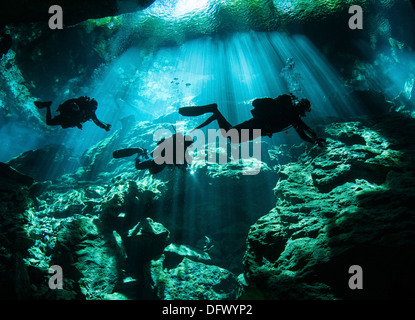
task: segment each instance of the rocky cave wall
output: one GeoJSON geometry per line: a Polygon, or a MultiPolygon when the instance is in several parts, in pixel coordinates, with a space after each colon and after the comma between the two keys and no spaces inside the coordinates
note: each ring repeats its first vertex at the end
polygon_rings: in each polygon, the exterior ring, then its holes
{"type": "Polygon", "coordinates": [[[414,131],[414,119],[397,114],[388,114],[387,116],[344,123],[332,123],[324,130],[328,137],[327,149],[305,151],[296,162],[283,165],[279,171],[279,179],[274,190],[278,204],[269,214],[262,217],[251,227],[247,241],[247,250],[244,257],[245,275],[251,280],[247,297],[267,299],[414,299],[412,288],[415,279],[412,271],[414,266],[414,228],[413,157],[413,143],[408,141],[401,133],[414,131]],[[364,273],[364,290],[350,290],[348,282],[350,277],[349,268],[353,265],[361,266],[364,273]]]}

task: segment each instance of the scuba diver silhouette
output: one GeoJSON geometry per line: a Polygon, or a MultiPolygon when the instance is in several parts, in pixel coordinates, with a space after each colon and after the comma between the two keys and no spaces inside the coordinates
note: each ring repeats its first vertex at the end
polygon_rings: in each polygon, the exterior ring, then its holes
{"type": "Polygon", "coordinates": [[[305,117],[307,112],[311,112],[311,105],[308,99],[302,99],[300,100],[293,95],[288,95],[284,94],[276,98],[263,98],[254,100],[252,104],[254,108],[251,112],[253,118],[237,125],[233,126],[229,123],[219,111],[216,103],[203,106],[197,106],[183,107],[179,108],[179,113],[184,116],[199,116],[212,111],[213,115],[195,129],[199,129],[217,120],[220,128],[225,130],[236,129],[241,137],[245,136],[240,134],[242,129],[249,129],[250,133],[248,140],[254,140],[252,133],[253,129],[261,129],[261,136],[266,136],[270,137],[275,133],[280,132],[289,128],[293,127],[302,139],[308,142],[322,146],[325,139],[318,138],[315,132],[302,121],[300,117],[305,117]]]}
{"type": "Polygon", "coordinates": [[[61,113],[53,118],[52,119],[51,111],[50,107],[52,103],[51,101],[45,102],[35,101],[34,104],[40,109],[47,108],[46,119],[46,124],[51,126],[60,125],[64,128],[75,127],[82,129],[82,124],[87,121],[92,120],[99,127],[109,131],[111,127],[111,124],[106,124],[100,121],[97,117],[95,113],[98,104],[96,100],[85,96],[83,96],[76,99],[71,99],[66,101],[59,106],[56,111],[61,113]]]}
{"type": "Polygon", "coordinates": [[[194,141],[190,136],[186,136],[181,133],[175,133],[170,137],[161,139],[157,144],[155,149],[151,154],[151,158],[148,154],[146,149],[142,148],[129,148],[117,150],[113,152],[113,158],[119,158],[128,157],[137,154],[137,157],[135,161],[135,168],[138,170],[143,170],[148,169],[151,174],[155,174],[161,171],[168,166],[172,169],[176,167],[183,170],[186,170],[190,164],[187,149],[194,141]],[[169,159],[167,153],[171,154],[171,158],[169,159]]]}

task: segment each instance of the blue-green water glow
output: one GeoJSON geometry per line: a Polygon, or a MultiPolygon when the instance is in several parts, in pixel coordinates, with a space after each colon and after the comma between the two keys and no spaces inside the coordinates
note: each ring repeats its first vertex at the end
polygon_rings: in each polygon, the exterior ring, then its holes
{"type": "MultiPolygon", "coordinates": [[[[294,72],[301,76],[298,80],[301,91],[296,93],[308,98],[312,104],[312,112],[306,117],[311,119],[323,116],[348,116],[356,114],[357,104],[347,96],[347,91],[340,77],[314,45],[304,36],[297,35],[291,36],[278,33],[260,33],[250,32],[221,37],[206,37],[187,42],[181,46],[173,47],[164,47],[154,53],[145,54],[144,50],[134,47],[127,50],[101,73],[100,77],[91,82],[88,91],[99,103],[98,118],[112,124],[114,129],[120,128],[120,119],[131,114],[135,115],[137,120],[151,120],[168,113],[175,113],[179,107],[189,105],[200,105],[217,102],[219,108],[232,124],[237,124],[250,118],[251,103],[254,99],[262,97],[273,97],[290,92],[293,86],[280,74],[290,57],[295,63],[294,72]],[[341,97],[341,104],[334,104],[331,99],[341,97]]],[[[107,135],[92,124],[86,124],[82,132],[70,128],[65,138],[65,143],[74,147],[78,154],[94,143],[107,135]]],[[[276,141],[281,143],[289,137],[281,134],[275,136],[276,141]]],[[[209,128],[217,128],[213,123],[209,128]]]]}

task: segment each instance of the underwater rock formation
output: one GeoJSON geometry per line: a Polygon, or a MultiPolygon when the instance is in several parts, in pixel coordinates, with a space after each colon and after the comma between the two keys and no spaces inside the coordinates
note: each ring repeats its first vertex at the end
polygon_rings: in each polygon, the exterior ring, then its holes
{"type": "MultiPolygon", "coordinates": [[[[2,210],[1,236],[8,241],[2,242],[1,267],[14,269],[24,291],[15,294],[19,297],[42,299],[234,299],[241,298],[292,299],[327,299],[413,297],[411,292],[415,225],[413,206],[415,193],[413,189],[415,145],[407,136],[415,133],[415,125],[412,118],[398,112],[390,112],[381,116],[359,117],[345,122],[334,119],[324,129],[327,144],[323,149],[303,143],[291,147],[270,145],[264,142],[260,174],[253,176],[242,175],[244,164],[230,163],[221,165],[196,160],[188,172],[167,169],[155,175],[135,170],[133,158],[111,159],[111,152],[119,147],[142,146],[151,150],[154,129],[170,126],[165,117],[153,123],[143,122],[117,131],[85,152],[78,168],[53,180],[36,181],[5,164],[1,179],[10,186],[3,190],[2,197],[20,197],[22,201],[2,210]],[[64,290],[50,290],[47,285],[48,269],[53,263],[64,267],[64,290]],[[364,270],[364,290],[358,292],[348,288],[348,267],[359,264],[364,270]],[[247,184],[260,186],[257,195],[251,187],[250,195],[240,196],[247,184]],[[201,190],[193,194],[194,202],[185,197],[191,190],[201,190]],[[276,199],[270,203],[260,203],[262,199],[276,199]],[[264,196],[267,190],[276,197],[264,196]]],[[[10,288],[16,279],[5,276],[4,288],[10,288]]],[[[215,148],[207,143],[206,150],[215,148]]],[[[216,153],[225,152],[217,147],[216,153]]]]}
{"type": "Polygon", "coordinates": [[[234,274],[227,270],[213,265],[205,264],[201,262],[197,262],[187,257],[182,257],[182,260],[175,266],[165,267],[163,258],[152,262],[151,270],[154,283],[154,289],[160,299],[167,300],[233,300],[237,298],[239,285],[238,280],[234,274]]]}
{"type": "Polygon", "coordinates": [[[149,218],[147,218],[140,221],[130,230],[125,238],[124,243],[126,254],[128,258],[127,263],[133,271],[133,273],[141,273],[140,266],[145,263],[158,258],[162,253],[164,249],[170,242],[170,232],[162,224],[155,222],[149,218]]]}
{"type": "Polygon", "coordinates": [[[69,173],[79,166],[79,162],[77,158],[73,156],[73,151],[70,149],[62,145],[48,145],[40,149],[27,151],[16,157],[8,161],[8,164],[19,171],[33,178],[37,181],[53,180],[67,173],[69,173]]]}
{"type": "Polygon", "coordinates": [[[26,228],[28,220],[26,210],[30,203],[30,186],[35,182],[32,178],[21,173],[4,163],[0,163],[0,299],[26,299],[31,296],[30,289],[30,284],[29,271],[23,260],[28,248],[33,245],[33,240],[28,236],[26,228]]]}
{"type": "MultiPolygon", "coordinates": [[[[31,188],[31,193],[26,195],[29,205],[24,211],[28,216],[26,229],[30,240],[25,259],[29,268],[34,273],[32,297],[38,299],[161,299],[169,297],[173,299],[223,299],[236,298],[240,293],[240,286],[236,276],[243,271],[241,261],[245,248],[245,239],[250,226],[256,219],[270,210],[274,204],[272,200],[272,185],[267,186],[264,180],[275,180],[275,171],[272,167],[277,161],[266,155],[268,144],[263,143],[264,159],[218,165],[201,160],[194,161],[187,172],[177,169],[168,168],[155,175],[134,169],[134,157],[112,160],[112,152],[121,147],[141,146],[152,150],[156,143],[153,139],[153,131],[171,126],[164,117],[154,122],[141,122],[131,126],[126,125],[86,151],[73,170],[51,180],[50,175],[38,178],[31,188]],[[48,267],[54,264],[62,266],[65,274],[64,291],[50,291],[47,285],[48,267]],[[244,200],[235,201],[250,183],[263,185],[264,189],[251,192],[244,200]],[[259,174],[250,176],[242,173],[254,165],[260,168],[259,174]],[[184,267],[190,276],[176,278],[184,267]],[[251,203],[251,198],[264,198],[264,201],[251,203]],[[193,190],[193,199],[188,199],[186,194],[193,190]],[[186,288],[185,292],[174,291],[179,287],[186,288]],[[204,279],[200,286],[195,285],[200,279],[204,279]]],[[[11,161],[15,166],[30,171],[26,166],[36,154],[39,162],[53,160],[54,150],[58,156],[60,148],[56,147],[49,153],[44,152],[48,148],[26,153],[11,161]]],[[[218,155],[229,151],[206,144],[206,149],[218,155]]],[[[64,157],[56,162],[64,166],[60,161],[71,163],[71,157],[64,157]]],[[[192,128],[194,123],[185,123],[185,128],[192,128]]],[[[36,180],[28,177],[30,184],[36,180]]]]}
{"type": "Polygon", "coordinates": [[[249,283],[245,297],[272,299],[311,299],[414,298],[413,289],[415,279],[412,271],[415,265],[412,252],[415,248],[414,176],[415,143],[405,138],[415,133],[415,123],[412,118],[389,113],[386,119],[378,117],[354,122],[334,123],[326,128],[327,147],[321,150],[311,149],[304,152],[297,161],[282,166],[279,172],[280,178],[274,190],[277,197],[277,206],[267,215],[261,218],[251,227],[247,240],[247,250],[244,257],[245,275],[249,283]],[[364,273],[364,290],[352,290],[348,287],[349,269],[353,265],[361,266],[364,273]]]}

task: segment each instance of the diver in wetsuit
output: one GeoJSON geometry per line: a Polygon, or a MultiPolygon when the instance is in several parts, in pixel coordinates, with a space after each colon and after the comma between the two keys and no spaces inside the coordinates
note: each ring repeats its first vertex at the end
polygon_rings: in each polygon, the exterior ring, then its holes
{"type": "Polygon", "coordinates": [[[35,105],[40,109],[47,108],[46,119],[46,124],[51,126],[60,125],[64,128],[75,127],[82,129],[82,124],[87,121],[92,120],[99,127],[109,131],[111,127],[111,124],[106,124],[100,121],[97,117],[95,113],[98,104],[96,100],[85,96],[83,96],[76,99],[71,99],[66,101],[60,105],[56,110],[61,113],[53,118],[52,117],[50,108],[52,101],[46,102],[34,101],[35,105]]]}
{"type": "Polygon", "coordinates": [[[155,149],[151,154],[151,158],[148,154],[146,149],[142,148],[129,148],[117,150],[113,152],[113,158],[119,158],[128,157],[137,154],[137,157],[135,161],[135,168],[138,170],[143,170],[148,169],[151,174],[155,174],[161,171],[168,166],[172,169],[176,167],[183,170],[186,170],[190,164],[188,160],[187,148],[195,141],[190,137],[186,137],[181,133],[177,133],[166,139],[164,138],[158,142],[155,149]],[[165,153],[167,152],[172,152],[171,163],[165,163],[168,161],[164,161],[169,157],[165,153]],[[183,153],[177,151],[178,147],[183,153]]]}
{"type": "Polygon", "coordinates": [[[225,119],[218,109],[216,103],[204,106],[186,107],[179,108],[179,113],[184,116],[199,116],[212,111],[213,115],[195,129],[199,129],[216,120],[220,128],[225,130],[236,129],[241,137],[245,136],[240,134],[242,129],[250,129],[249,141],[254,139],[252,133],[253,129],[261,129],[261,135],[270,137],[275,133],[288,129],[289,127],[293,127],[302,139],[311,143],[321,146],[325,139],[318,138],[315,132],[302,121],[301,117],[305,117],[307,112],[311,112],[311,105],[308,99],[303,99],[299,100],[292,95],[282,95],[274,99],[270,98],[255,99],[252,104],[255,108],[251,111],[253,118],[237,125],[233,126],[225,119]]]}

